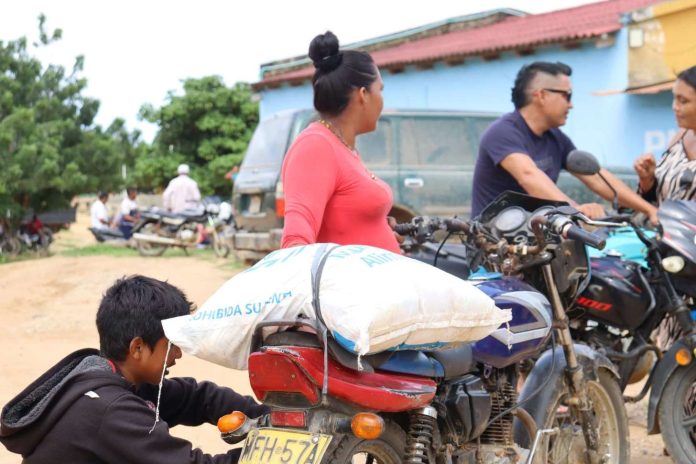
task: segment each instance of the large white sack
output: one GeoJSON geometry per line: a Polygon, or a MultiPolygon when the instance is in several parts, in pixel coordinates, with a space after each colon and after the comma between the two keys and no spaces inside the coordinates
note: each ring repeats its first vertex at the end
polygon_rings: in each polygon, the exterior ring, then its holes
{"type": "Polygon", "coordinates": [[[326,325],[339,343],[354,352],[362,355],[393,349],[435,348],[448,344],[475,341],[483,338],[511,319],[511,311],[497,308],[493,300],[475,286],[425,263],[380,249],[364,246],[343,246],[333,250],[327,260],[321,276],[320,295],[320,311],[326,325]]]}
{"type": "Polygon", "coordinates": [[[320,275],[319,294],[321,316],[330,332],[345,348],[362,355],[386,350],[434,347],[482,339],[511,318],[510,311],[496,308],[492,299],[473,285],[426,264],[381,249],[365,246],[338,246],[331,244],[316,244],[276,251],[246,271],[230,279],[193,314],[163,321],[166,336],[189,354],[235,369],[245,369],[253,331],[257,323],[263,320],[296,319],[300,314],[312,319],[316,317],[312,305],[312,271],[326,252],[331,249],[320,275]]]}
{"type": "MultiPolygon", "coordinates": [[[[311,320],[315,319],[311,304],[311,268],[317,249],[326,249],[325,245],[316,245],[278,250],[268,255],[254,266],[235,276],[222,285],[196,312],[189,316],[183,316],[162,321],[166,336],[186,353],[233,369],[246,369],[251,340],[256,325],[263,320],[296,320],[302,313],[311,320]]],[[[267,334],[279,330],[269,328],[263,333],[267,334]]]]}

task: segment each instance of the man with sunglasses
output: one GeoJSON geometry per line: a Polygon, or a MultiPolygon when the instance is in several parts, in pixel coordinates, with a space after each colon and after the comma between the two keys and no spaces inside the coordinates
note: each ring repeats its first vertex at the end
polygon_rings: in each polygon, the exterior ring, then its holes
{"type": "MultiPolygon", "coordinates": [[[[563,63],[536,62],[523,66],[519,71],[512,89],[512,100],[516,111],[504,115],[493,123],[482,136],[474,174],[471,217],[475,217],[503,191],[511,190],[542,198],[568,202],[591,218],[601,217],[605,215],[603,207],[596,203],[578,204],[562,192],[556,185],[560,172],[565,166],[567,156],[575,147],[572,141],[558,128],[565,124],[572,105],[571,68],[563,63]]],[[[620,205],[642,212],[652,220],[656,221],[656,209],[638,195],[619,179],[602,168],[602,173],[617,191],[620,205]]],[[[591,191],[608,200],[613,200],[613,191],[597,176],[578,176],[577,176],[591,191]]]]}

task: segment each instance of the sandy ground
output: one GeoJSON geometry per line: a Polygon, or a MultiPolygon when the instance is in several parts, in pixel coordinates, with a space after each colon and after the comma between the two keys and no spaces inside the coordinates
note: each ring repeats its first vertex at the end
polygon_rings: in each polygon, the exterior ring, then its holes
{"type": "MultiPolygon", "coordinates": [[[[54,248],[57,253],[51,257],[0,265],[0,319],[3,333],[0,339],[0,404],[4,404],[49,367],[74,350],[85,347],[97,347],[98,341],[94,318],[101,294],[114,280],[124,275],[138,273],[166,280],[183,289],[190,299],[199,305],[215,290],[236,272],[223,260],[206,260],[195,257],[172,257],[152,258],[99,256],[77,257],[60,256],[59,251],[69,245],[94,243],[81,216],[71,230],[59,233],[54,248]]],[[[662,454],[663,445],[660,436],[646,436],[644,425],[646,406],[645,402],[629,406],[629,415],[631,422],[632,464],[662,464],[672,462],[662,454]]],[[[246,394],[251,394],[246,372],[234,371],[184,355],[170,375],[182,375],[211,380],[246,394]]],[[[208,425],[196,428],[176,427],[172,432],[189,440],[209,453],[223,452],[228,446],[220,440],[216,427],[208,425]]],[[[18,464],[22,459],[0,447],[0,464],[18,464]]]]}

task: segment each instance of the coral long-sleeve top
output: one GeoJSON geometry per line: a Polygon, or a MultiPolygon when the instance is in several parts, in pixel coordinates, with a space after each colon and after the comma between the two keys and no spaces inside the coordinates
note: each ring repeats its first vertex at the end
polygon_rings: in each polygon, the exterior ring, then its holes
{"type": "Polygon", "coordinates": [[[283,163],[282,178],[285,197],[285,220],[281,245],[285,248],[290,246],[330,242],[343,245],[356,244],[373,246],[399,253],[399,247],[394,234],[387,222],[387,215],[392,206],[393,198],[389,185],[369,172],[357,154],[348,149],[330,130],[319,123],[313,123],[298,136],[289,150],[283,163]]]}

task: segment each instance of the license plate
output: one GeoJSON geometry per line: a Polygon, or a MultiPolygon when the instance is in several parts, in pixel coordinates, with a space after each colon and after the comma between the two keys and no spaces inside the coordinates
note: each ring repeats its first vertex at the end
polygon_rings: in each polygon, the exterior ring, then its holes
{"type": "Polygon", "coordinates": [[[248,212],[251,213],[259,213],[261,208],[261,195],[254,195],[250,197],[249,201],[249,205],[248,212]]]}
{"type": "Polygon", "coordinates": [[[293,431],[282,429],[273,429],[263,428],[250,431],[246,438],[239,462],[241,464],[319,464],[332,438],[328,435],[293,431]]]}

